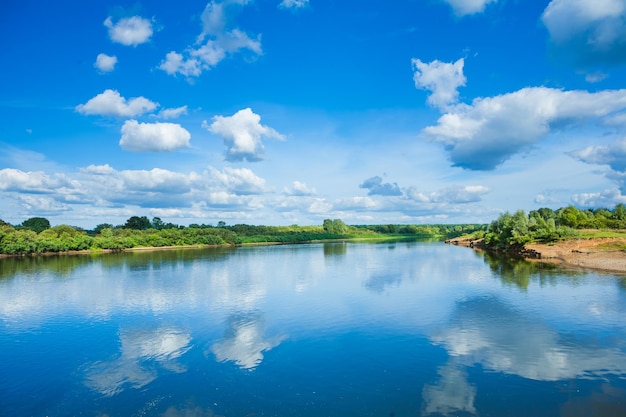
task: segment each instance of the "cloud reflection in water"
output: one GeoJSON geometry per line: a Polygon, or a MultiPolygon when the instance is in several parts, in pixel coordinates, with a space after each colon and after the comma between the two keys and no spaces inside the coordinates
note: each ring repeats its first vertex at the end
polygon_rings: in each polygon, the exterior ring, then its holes
{"type": "Polygon", "coordinates": [[[260,364],[264,357],[263,352],[268,351],[279,345],[285,338],[285,336],[275,337],[264,341],[265,323],[260,313],[255,312],[241,315],[233,315],[228,320],[228,326],[223,340],[212,345],[211,350],[219,362],[233,361],[238,366],[244,369],[252,370],[260,364]]]}
{"type": "Polygon", "coordinates": [[[160,328],[154,331],[141,330],[137,331],[121,331],[120,336],[121,345],[119,358],[112,361],[93,364],[87,372],[86,385],[106,396],[111,396],[119,393],[128,387],[140,388],[148,384],[158,377],[158,370],[153,366],[149,366],[149,362],[155,362],[162,368],[172,372],[179,373],[185,372],[186,368],[176,360],[190,349],[191,338],[190,334],[182,330],[174,328],[160,328]]]}
{"type": "Polygon", "coordinates": [[[548,326],[540,317],[532,318],[524,316],[521,312],[514,310],[494,297],[479,297],[460,302],[449,326],[431,337],[432,341],[445,347],[450,356],[458,358],[459,362],[469,366],[479,363],[485,368],[538,381],[553,381],[577,378],[597,379],[609,374],[626,374],[626,355],[623,351],[624,346],[588,347],[590,344],[570,338],[565,334],[560,334],[554,329],[548,326]]]}

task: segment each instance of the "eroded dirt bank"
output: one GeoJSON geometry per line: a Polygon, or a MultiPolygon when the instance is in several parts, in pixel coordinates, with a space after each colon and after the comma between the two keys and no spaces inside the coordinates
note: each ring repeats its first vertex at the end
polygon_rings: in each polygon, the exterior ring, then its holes
{"type": "MultiPolygon", "coordinates": [[[[570,239],[552,244],[543,244],[537,243],[527,244],[519,254],[528,260],[558,264],[563,266],[626,274],[626,238],[594,238],[592,239],[570,239]]],[[[457,238],[446,241],[446,243],[478,249],[485,249],[481,239],[473,240],[465,238],[457,238]]]]}

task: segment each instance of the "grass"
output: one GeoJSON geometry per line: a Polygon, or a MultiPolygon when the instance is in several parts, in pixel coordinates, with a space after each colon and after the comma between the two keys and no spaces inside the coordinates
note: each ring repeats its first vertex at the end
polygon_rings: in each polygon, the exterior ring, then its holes
{"type": "Polygon", "coordinates": [[[602,244],[597,247],[599,249],[606,251],[617,251],[626,252],[626,243],[622,242],[610,242],[608,243],[602,244]]]}
{"type": "Polygon", "coordinates": [[[604,229],[578,229],[579,238],[626,238],[626,230],[604,229]]]}

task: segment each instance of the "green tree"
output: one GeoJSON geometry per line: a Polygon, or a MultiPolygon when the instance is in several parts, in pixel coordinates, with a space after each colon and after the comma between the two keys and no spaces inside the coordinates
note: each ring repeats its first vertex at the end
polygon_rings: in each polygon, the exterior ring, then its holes
{"type": "Polygon", "coordinates": [[[50,228],[50,223],[48,219],[41,217],[34,217],[24,221],[21,225],[25,228],[34,231],[35,233],[39,233],[45,230],[50,228]]]}
{"type": "Polygon", "coordinates": [[[149,219],[145,216],[133,216],[127,220],[123,228],[129,229],[140,230],[145,230],[151,228],[151,223],[149,219]]]}
{"type": "Polygon", "coordinates": [[[114,226],[111,224],[105,223],[101,223],[103,224],[98,224],[93,230],[93,234],[95,235],[99,234],[105,229],[112,229],[114,226]]]}
{"type": "Polygon", "coordinates": [[[151,223],[151,227],[157,230],[161,230],[161,229],[165,228],[166,225],[160,217],[154,217],[151,223]]]}

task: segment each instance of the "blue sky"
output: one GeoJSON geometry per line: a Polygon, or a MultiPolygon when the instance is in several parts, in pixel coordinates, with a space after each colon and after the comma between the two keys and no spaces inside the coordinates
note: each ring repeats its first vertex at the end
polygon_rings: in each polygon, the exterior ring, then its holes
{"type": "Polygon", "coordinates": [[[0,134],[0,219],[16,224],[36,215],[46,217],[54,224],[68,224],[91,228],[102,222],[120,224],[134,214],[176,223],[321,224],[324,218],[342,218],[347,224],[489,222],[503,212],[573,204],[579,207],[611,207],[626,200],[626,0],[560,0],[527,2],[510,0],[397,0],[392,3],[318,0],[225,0],[221,1],[149,2],[11,1],[0,6],[0,35],[4,65],[0,66],[2,127],[0,134]]]}

